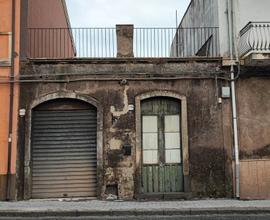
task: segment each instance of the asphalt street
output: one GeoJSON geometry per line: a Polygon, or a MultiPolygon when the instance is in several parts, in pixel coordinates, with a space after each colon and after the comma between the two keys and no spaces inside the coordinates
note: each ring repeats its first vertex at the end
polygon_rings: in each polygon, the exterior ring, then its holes
{"type": "Polygon", "coordinates": [[[0,220],[53,220],[268,220],[270,219],[270,215],[266,214],[258,214],[256,215],[209,215],[187,216],[158,216],[152,215],[154,216],[129,216],[119,217],[121,216],[113,217],[105,216],[99,217],[95,216],[89,217],[36,217],[14,217],[0,217],[0,220]]]}

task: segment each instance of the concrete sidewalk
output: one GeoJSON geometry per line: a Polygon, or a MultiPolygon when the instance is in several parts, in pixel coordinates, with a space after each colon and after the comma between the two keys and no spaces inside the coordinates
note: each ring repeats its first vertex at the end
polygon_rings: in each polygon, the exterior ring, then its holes
{"type": "Polygon", "coordinates": [[[61,201],[57,200],[35,200],[16,202],[0,202],[0,217],[11,217],[13,216],[28,217],[57,216],[120,216],[157,215],[161,216],[182,215],[209,215],[238,214],[270,214],[270,200],[261,200],[245,201],[220,199],[218,200],[202,200],[180,201],[101,201],[97,200],[81,201],[75,201],[65,200],[61,201]]]}

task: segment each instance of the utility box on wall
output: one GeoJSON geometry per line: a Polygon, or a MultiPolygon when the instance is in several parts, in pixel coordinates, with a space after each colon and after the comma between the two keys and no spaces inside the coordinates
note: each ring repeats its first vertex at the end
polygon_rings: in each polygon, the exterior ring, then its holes
{"type": "Polygon", "coordinates": [[[231,96],[231,94],[230,87],[222,87],[222,98],[230,98],[231,96]]]}

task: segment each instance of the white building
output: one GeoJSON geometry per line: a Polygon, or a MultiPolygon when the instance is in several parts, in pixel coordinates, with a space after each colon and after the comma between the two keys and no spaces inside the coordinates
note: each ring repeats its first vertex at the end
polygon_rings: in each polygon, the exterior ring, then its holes
{"type": "Polygon", "coordinates": [[[191,0],[190,4],[179,26],[179,30],[174,40],[171,55],[174,56],[192,56],[196,55],[203,56],[212,56],[223,57],[224,65],[231,63],[226,61],[231,59],[230,46],[235,60],[242,59],[246,64],[251,65],[257,64],[261,62],[265,63],[270,61],[270,16],[269,12],[270,4],[270,0],[191,0]],[[190,28],[195,28],[191,32],[190,28]],[[230,40],[230,34],[233,40],[230,40]],[[186,33],[190,31],[190,34],[186,33]],[[197,45],[193,43],[195,41],[197,45]],[[204,28],[203,30],[199,28],[204,28]]]}

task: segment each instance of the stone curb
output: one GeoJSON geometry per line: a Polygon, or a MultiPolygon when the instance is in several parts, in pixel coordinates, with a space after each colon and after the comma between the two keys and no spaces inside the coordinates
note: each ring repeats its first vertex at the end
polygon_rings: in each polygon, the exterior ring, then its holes
{"type": "Polygon", "coordinates": [[[55,217],[59,216],[68,217],[75,217],[82,216],[80,217],[95,216],[154,216],[184,216],[207,215],[232,215],[239,214],[237,215],[260,214],[270,214],[270,207],[264,208],[240,208],[236,207],[234,208],[198,208],[176,209],[170,209],[156,210],[152,209],[146,210],[141,209],[119,210],[105,210],[107,211],[101,210],[44,210],[40,211],[38,210],[33,211],[13,210],[15,211],[10,210],[0,211],[0,217],[55,217]]]}

